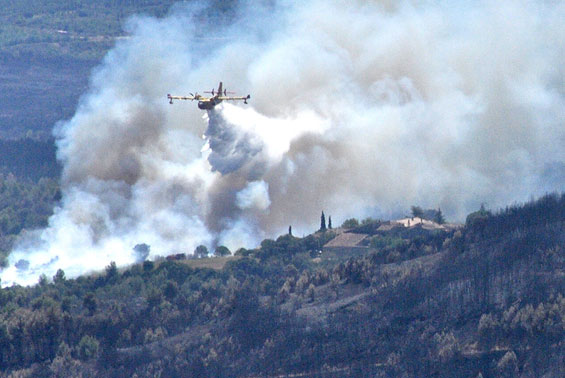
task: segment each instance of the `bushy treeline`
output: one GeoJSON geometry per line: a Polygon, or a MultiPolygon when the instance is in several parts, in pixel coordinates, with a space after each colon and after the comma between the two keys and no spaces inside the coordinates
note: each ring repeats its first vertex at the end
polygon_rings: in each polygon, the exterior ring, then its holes
{"type": "Polygon", "coordinates": [[[6,257],[18,235],[25,229],[31,230],[38,228],[46,227],[48,219],[52,214],[54,205],[61,197],[58,181],[52,178],[43,178],[36,182],[24,179],[20,179],[10,173],[6,176],[0,173],[0,267],[4,266],[6,257]]]}
{"type": "Polygon", "coordinates": [[[537,200],[528,202],[524,204],[516,204],[505,208],[493,214],[482,206],[479,211],[469,214],[466,221],[467,231],[467,235],[474,240],[487,240],[490,238],[497,238],[512,232],[522,230],[536,226],[543,226],[549,223],[562,222],[565,218],[565,193],[560,194],[552,193],[544,196],[537,200]]]}
{"type": "MultiPolygon", "coordinates": [[[[98,276],[81,277],[75,280],[67,280],[62,270],[50,281],[44,276],[34,288],[11,287],[0,291],[0,359],[5,371],[33,367],[34,374],[47,368],[54,375],[64,373],[65,363],[61,364],[61,359],[72,365],[77,361],[97,361],[101,364],[96,369],[118,372],[146,370],[153,354],[159,354],[157,342],[167,342],[172,335],[178,337],[172,343],[187,360],[174,368],[177,375],[182,374],[188,362],[193,376],[210,373],[220,357],[214,355],[214,348],[219,351],[228,347],[231,359],[262,344],[283,320],[279,309],[264,296],[276,298],[277,292],[289,273],[297,275],[308,265],[308,257],[298,255],[286,265],[273,260],[268,264],[261,264],[256,258],[244,257],[232,259],[222,271],[207,269],[193,269],[184,262],[166,261],[155,263],[148,261],[119,272],[113,264],[109,265],[104,273],[98,276]],[[206,342],[214,344],[210,350],[203,347],[206,342]],[[85,351],[85,344],[90,344],[89,351],[85,351]]],[[[91,364],[80,367],[89,371],[91,364]]],[[[149,364],[149,372],[157,368],[149,364]]],[[[156,366],[163,362],[153,361],[156,366]]]]}
{"type": "Polygon", "coordinates": [[[9,174],[6,178],[0,174],[0,235],[4,236],[15,235],[19,234],[25,226],[30,229],[47,226],[47,218],[52,214],[54,202],[61,198],[58,184],[54,179],[44,178],[35,183],[24,180],[19,180],[9,174]]]}
{"type": "Polygon", "coordinates": [[[301,239],[288,235],[264,241],[257,250],[239,250],[221,270],[191,268],[190,260],[146,262],[119,271],[113,263],[101,274],[67,280],[61,270],[52,279],[44,277],[32,288],[13,287],[0,290],[0,365],[3,373],[24,376],[175,376],[192,377],[215,376],[274,376],[288,374],[327,377],[360,376],[561,376],[565,368],[562,357],[565,353],[564,244],[564,220],[539,210],[548,205],[547,197],[506,212],[484,214],[483,228],[496,227],[508,217],[532,217],[495,236],[478,233],[472,224],[452,233],[421,235],[391,235],[391,240],[403,239],[403,243],[385,241],[366,256],[328,261],[317,250],[334,235],[327,230],[301,239]],[[382,249],[395,250],[403,257],[393,263],[382,258],[382,249]]]}
{"type": "Polygon", "coordinates": [[[58,181],[60,169],[55,157],[55,148],[53,140],[40,141],[27,138],[16,140],[0,140],[0,266],[4,266],[6,255],[11,248],[16,237],[25,229],[29,230],[46,226],[48,218],[53,212],[54,205],[61,199],[61,194],[58,181]]]}

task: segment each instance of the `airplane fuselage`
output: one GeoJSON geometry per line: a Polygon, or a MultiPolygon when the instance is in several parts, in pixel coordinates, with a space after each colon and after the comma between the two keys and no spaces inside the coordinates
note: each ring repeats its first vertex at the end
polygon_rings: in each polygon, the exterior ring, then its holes
{"type": "Polygon", "coordinates": [[[213,109],[216,105],[222,102],[222,100],[214,98],[211,98],[211,99],[204,101],[199,101],[198,104],[198,108],[204,110],[209,110],[213,109]]]}

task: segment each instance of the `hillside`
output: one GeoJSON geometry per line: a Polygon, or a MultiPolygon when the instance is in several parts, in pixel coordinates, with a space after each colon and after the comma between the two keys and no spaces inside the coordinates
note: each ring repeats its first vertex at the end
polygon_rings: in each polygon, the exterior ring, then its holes
{"type": "MultiPolygon", "coordinates": [[[[127,18],[133,15],[143,15],[157,17],[164,17],[177,0],[146,0],[140,1],[118,0],[91,1],[69,0],[23,0],[14,2],[0,1],[0,138],[20,138],[30,134],[40,138],[48,138],[55,123],[60,120],[70,118],[75,110],[80,96],[86,91],[91,70],[100,63],[104,55],[121,38],[128,37],[124,28],[127,18]]],[[[204,12],[202,17],[227,17],[235,8],[237,1],[215,1],[204,12]]]]}
{"type": "Polygon", "coordinates": [[[26,57],[40,62],[49,59],[53,61],[76,60],[99,60],[114,43],[116,39],[125,35],[123,28],[125,20],[131,15],[138,14],[159,17],[165,16],[176,0],[145,0],[141,1],[113,0],[97,1],[97,2],[70,0],[55,1],[51,0],[22,0],[15,2],[2,1],[0,16],[2,27],[0,31],[0,51],[2,55],[15,58],[26,57]]]}
{"type": "Polygon", "coordinates": [[[6,264],[5,258],[11,249],[16,238],[24,231],[47,226],[48,217],[53,214],[54,205],[61,199],[59,180],[61,167],[57,164],[54,141],[50,139],[44,141],[26,138],[14,140],[0,140],[0,268],[6,264]]]}
{"type": "Polygon", "coordinates": [[[225,266],[214,269],[195,267],[189,260],[152,262],[148,261],[121,271],[111,264],[101,275],[66,279],[63,271],[31,288],[13,287],[0,290],[0,363],[4,375],[25,376],[234,376],[341,376],[537,376],[556,377],[563,376],[565,347],[565,251],[565,195],[548,195],[539,200],[493,213],[483,209],[469,215],[464,228],[447,231],[429,230],[425,233],[381,234],[378,244],[364,255],[328,260],[318,249],[336,235],[328,229],[300,239],[287,234],[275,240],[265,240],[257,250],[239,250],[236,258],[224,257],[225,266]],[[398,257],[393,263],[385,259],[390,253],[398,257]]]}

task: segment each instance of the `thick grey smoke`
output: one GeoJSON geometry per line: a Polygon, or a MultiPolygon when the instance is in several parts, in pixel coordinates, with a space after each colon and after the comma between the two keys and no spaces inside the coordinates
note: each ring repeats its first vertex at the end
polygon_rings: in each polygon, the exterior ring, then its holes
{"type": "Polygon", "coordinates": [[[10,267],[2,272],[2,284],[35,282],[41,272],[51,276],[60,267],[70,276],[106,266],[111,260],[123,266],[140,258],[134,246],[146,244],[151,257],[181,252],[191,253],[198,244],[254,247],[262,238],[276,236],[292,225],[296,235],[315,231],[322,209],[338,224],[347,217],[387,217],[402,214],[412,205],[441,208],[449,219],[459,220],[482,203],[494,208],[565,187],[565,4],[540,1],[433,2],[343,1],[311,0],[292,4],[283,2],[268,10],[268,18],[249,8],[234,26],[204,25],[193,9],[178,7],[166,19],[135,18],[128,25],[131,37],[118,43],[93,75],[89,92],[83,97],[74,118],[57,126],[59,159],[64,163],[62,203],[50,220],[49,227],[23,240],[10,257],[10,267]],[[249,105],[222,104],[207,116],[191,102],[167,105],[166,93],[184,94],[216,86],[221,79],[229,89],[253,96],[249,105]]]}
{"type": "Polygon", "coordinates": [[[264,145],[261,139],[254,134],[241,129],[237,124],[232,123],[224,117],[223,112],[214,110],[208,112],[209,119],[208,127],[204,136],[208,138],[208,145],[209,153],[208,160],[211,165],[212,171],[217,171],[224,175],[240,170],[241,171],[243,166],[249,163],[253,164],[252,169],[247,169],[248,176],[260,176],[264,173],[264,169],[260,169],[267,163],[262,159],[258,160],[257,155],[264,149],[264,145]]]}

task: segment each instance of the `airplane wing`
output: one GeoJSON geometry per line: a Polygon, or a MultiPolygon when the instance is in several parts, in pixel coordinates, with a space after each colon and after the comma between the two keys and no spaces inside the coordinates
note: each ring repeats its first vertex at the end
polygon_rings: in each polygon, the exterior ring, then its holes
{"type": "Polygon", "coordinates": [[[197,94],[192,96],[175,96],[168,94],[167,97],[169,101],[169,103],[173,104],[173,100],[193,100],[206,101],[210,100],[210,98],[201,96],[197,94]]]}
{"type": "Polygon", "coordinates": [[[247,100],[250,99],[250,95],[246,95],[248,96],[237,96],[233,97],[225,96],[219,96],[218,99],[220,100],[227,101],[231,101],[242,100],[246,103],[247,100]]]}

